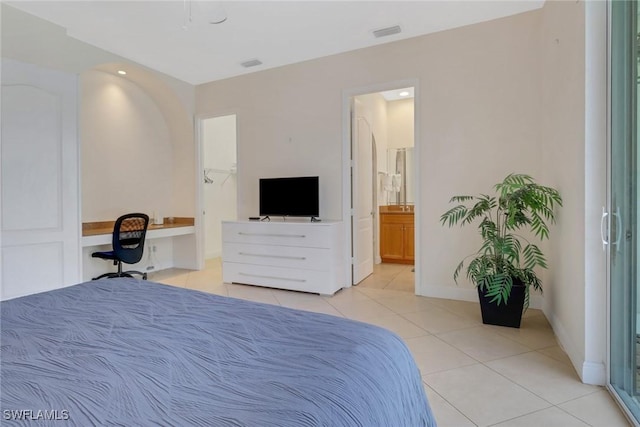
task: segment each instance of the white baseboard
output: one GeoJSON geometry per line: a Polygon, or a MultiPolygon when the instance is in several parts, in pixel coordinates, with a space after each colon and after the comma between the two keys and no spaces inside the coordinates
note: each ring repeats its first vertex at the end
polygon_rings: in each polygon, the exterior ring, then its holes
{"type": "Polygon", "coordinates": [[[581,378],[584,383],[589,384],[603,386],[606,384],[606,368],[604,363],[600,363],[590,362],[585,361],[583,365],[581,378]]]}
{"type": "Polygon", "coordinates": [[[416,286],[416,294],[422,296],[436,298],[458,300],[476,302],[478,301],[478,295],[475,288],[466,288],[447,286],[421,286],[419,290],[416,286]]]}
{"type": "MultiPolygon", "coordinates": [[[[438,286],[422,286],[421,289],[416,289],[416,294],[419,295],[428,297],[446,299],[466,301],[474,302],[478,302],[478,294],[476,288],[466,288],[442,285],[438,286]]],[[[530,308],[535,309],[541,309],[543,306],[543,298],[539,295],[532,295],[530,301],[530,308]]]]}
{"type": "Polygon", "coordinates": [[[584,357],[575,344],[573,340],[557,317],[549,313],[548,310],[544,310],[546,316],[549,321],[562,349],[565,351],[578,375],[583,383],[587,384],[604,386],[606,383],[606,368],[604,362],[598,362],[586,361],[584,357]]]}
{"type": "Polygon", "coordinates": [[[217,251],[215,252],[209,252],[205,253],[205,259],[209,259],[218,258],[222,256],[222,255],[221,251],[217,251]]]}

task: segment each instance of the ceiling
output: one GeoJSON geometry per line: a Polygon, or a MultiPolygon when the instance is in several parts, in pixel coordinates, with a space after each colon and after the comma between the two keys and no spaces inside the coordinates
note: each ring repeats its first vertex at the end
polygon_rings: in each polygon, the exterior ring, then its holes
{"type": "Polygon", "coordinates": [[[415,95],[414,87],[405,87],[407,88],[402,88],[380,92],[380,95],[382,95],[386,101],[393,101],[405,99],[414,99],[415,95]]]}
{"type": "Polygon", "coordinates": [[[186,0],[178,1],[6,1],[11,6],[66,28],[67,35],[194,85],[371,46],[485,21],[537,9],[543,6],[544,0],[448,1],[233,1],[222,2],[186,0]],[[401,27],[402,33],[376,39],[371,31],[396,25],[401,27]],[[240,63],[258,58],[263,64],[245,69],[240,63]],[[227,18],[219,25],[209,23],[227,18]]]}

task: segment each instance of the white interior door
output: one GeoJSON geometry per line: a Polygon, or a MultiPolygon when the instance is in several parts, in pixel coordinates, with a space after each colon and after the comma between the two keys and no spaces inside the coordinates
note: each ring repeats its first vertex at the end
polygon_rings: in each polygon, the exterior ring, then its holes
{"type": "Polygon", "coordinates": [[[1,160],[1,176],[2,280],[0,288],[0,296],[3,300],[71,285],[80,282],[80,239],[77,116],[77,76],[57,71],[49,70],[12,60],[2,59],[1,160]]]}
{"type": "Polygon", "coordinates": [[[352,178],[352,200],[353,214],[352,219],[353,280],[353,284],[359,283],[373,272],[374,257],[373,244],[373,167],[372,134],[371,127],[367,120],[359,114],[359,101],[354,102],[352,126],[352,157],[353,161],[352,178]]]}

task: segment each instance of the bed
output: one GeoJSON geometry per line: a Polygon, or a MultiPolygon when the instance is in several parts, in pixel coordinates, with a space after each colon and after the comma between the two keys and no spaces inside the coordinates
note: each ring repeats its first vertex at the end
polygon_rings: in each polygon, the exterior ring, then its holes
{"type": "Polygon", "coordinates": [[[418,370],[409,351],[398,336],[379,327],[332,316],[230,298],[133,279],[123,278],[100,280],[1,302],[1,406],[3,422],[12,418],[19,425],[59,425],[266,426],[290,427],[313,426],[435,426],[418,370]]]}

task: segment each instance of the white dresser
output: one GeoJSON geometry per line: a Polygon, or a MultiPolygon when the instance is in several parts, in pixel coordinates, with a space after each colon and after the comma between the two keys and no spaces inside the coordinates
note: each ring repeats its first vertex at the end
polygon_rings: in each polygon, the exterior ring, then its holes
{"type": "Polygon", "coordinates": [[[346,286],[345,261],[343,248],[344,236],[343,223],[338,221],[316,222],[297,222],[222,221],[222,242],[223,281],[228,283],[232,282],[330,295],[346,286]]]}

